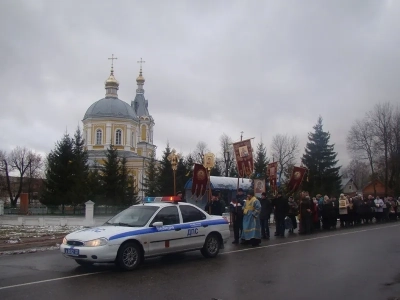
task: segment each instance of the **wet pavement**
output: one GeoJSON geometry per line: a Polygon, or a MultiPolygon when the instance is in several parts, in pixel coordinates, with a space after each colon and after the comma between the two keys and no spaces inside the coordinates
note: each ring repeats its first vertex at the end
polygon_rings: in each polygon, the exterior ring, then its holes
{"type": "Polygon", "coordinates": [[[263,241],[261,247],[234,246],[229,243],[224,251],[216,259],[206,259],[198,252],[194,252],[147,260],[138,270],[131,272],[121,272],[111,264],[94,266],[90,269],[84,269],[71,260],[65,258],[57,251],[0,257],[0,299],[117,299],[121,298],[130,299],[206,300],[261,299],[375,299],[400,299],[400,241],[399,237],[400,223],[363,226],[352,229],[331,231],[305,236],[294,235],[286,238],[273,238],[269,241],[263,241]]]}

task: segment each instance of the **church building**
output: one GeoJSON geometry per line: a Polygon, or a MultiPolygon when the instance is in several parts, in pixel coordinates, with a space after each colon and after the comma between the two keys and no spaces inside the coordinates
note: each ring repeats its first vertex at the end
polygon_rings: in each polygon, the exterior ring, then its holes
{"type": "MultiPolygon", "coordinates": [[[[92,104],[87,110],[83,118],[83,131],[85,139],[85,146],[88,151],[90,168],[94,168],[103,164],[106,157],[106,150],[112,145],[117,149],[119,157],[126,157],[129,173],[133,178],[139,196],[144,196],[142,182],[143,184],[146,174],[145,170],[147,162],[155,151],[156,147],[153,142],[153,138],[154,120],[150,114],[148,108],[148,100],[145,99],[143,86],[145,82],[142,72],[142,65],[143,61],[141,59],[139,75],[136,80],[137,84],[136,94],[134,99],[130,105],[126,102],[118,98],[119,83],[114,76],[113,62],[110,75],[105,82],[105,97],[92,104]]],[[[112,56],[111,60],[117,59],[112,56]]]]}

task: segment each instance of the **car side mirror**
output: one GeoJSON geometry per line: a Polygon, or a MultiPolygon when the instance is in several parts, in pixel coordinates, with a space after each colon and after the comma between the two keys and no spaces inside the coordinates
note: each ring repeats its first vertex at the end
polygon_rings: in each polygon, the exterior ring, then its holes
{"type": "Polygon", "coordinates": [[[163,226],[163,222],[154,222],[152,225],[152,227],[162,227],[163,226]]]}

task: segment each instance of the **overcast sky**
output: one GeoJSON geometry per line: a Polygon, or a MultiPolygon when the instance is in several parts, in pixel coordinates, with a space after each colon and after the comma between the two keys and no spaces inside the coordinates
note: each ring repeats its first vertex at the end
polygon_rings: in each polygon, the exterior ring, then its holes
{"type": "Polygon", "coordinates": [[[168,140],[171,147],[186,154],[193,151],[198,141],[204,141],[215,154],[220,154],[219,139],[224,132],[235,140],[240,140],[240,132],[244,131],[244,138],[255,137],[253,148],[262,139],[270,152],[270,143],[275,133],[297,135],[301,142],[301,155],[308,135],[320,114],[324,120],[324,129],[331,133],[331,143],[335,142],[341,165],[347,165],[349,158],[346,148],[346,135],[354,119],[360,118],[378,102],[388,101],[399,104],[400,84],[400,1],[379,0],[285,1],[142,1],[53,0],[42,1],[2,0],[0,44],[1,107],[0,112],[0,149],[9,151],[16,146],[24,146],[47,154],[67,129],[72,134],[80,123],[88,106],[105,96],[104,83],[109,74],[110,63],[107,59],[113,52],[118,58],[115,64],[115,75],[120,83],[119,98],[129,103],[134,98],[139,67],[137,61],[142,57],[146,62],[143,67],[145,95],[149,101],[149,109],[156,122],[154,137],[160,158],[168,140]]]}

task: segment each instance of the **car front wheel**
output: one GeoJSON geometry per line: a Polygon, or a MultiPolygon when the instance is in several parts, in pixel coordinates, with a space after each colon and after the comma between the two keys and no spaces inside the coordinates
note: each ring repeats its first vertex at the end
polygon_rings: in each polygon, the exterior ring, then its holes
{"type": "Polygon", "coordinates": [[[212,258],[217,256],[219,252],[220,248],[220,241],[217,235],[218,234],[212,233],[209,235],[208,235],[206,239],[203,247],[201,250],[202,255],[207,258],[212,258]]]}
{"type": "Polygon", "coordinates": [[[122,245],[119,250],[118,253],[116,262],[119,267],[125,270],[126,270],[130,271],[135,269],[140,265],[141,261],[141,251],[140,247],[135,243],[133,242],[129,242],[127,243],[122,245]]]}

